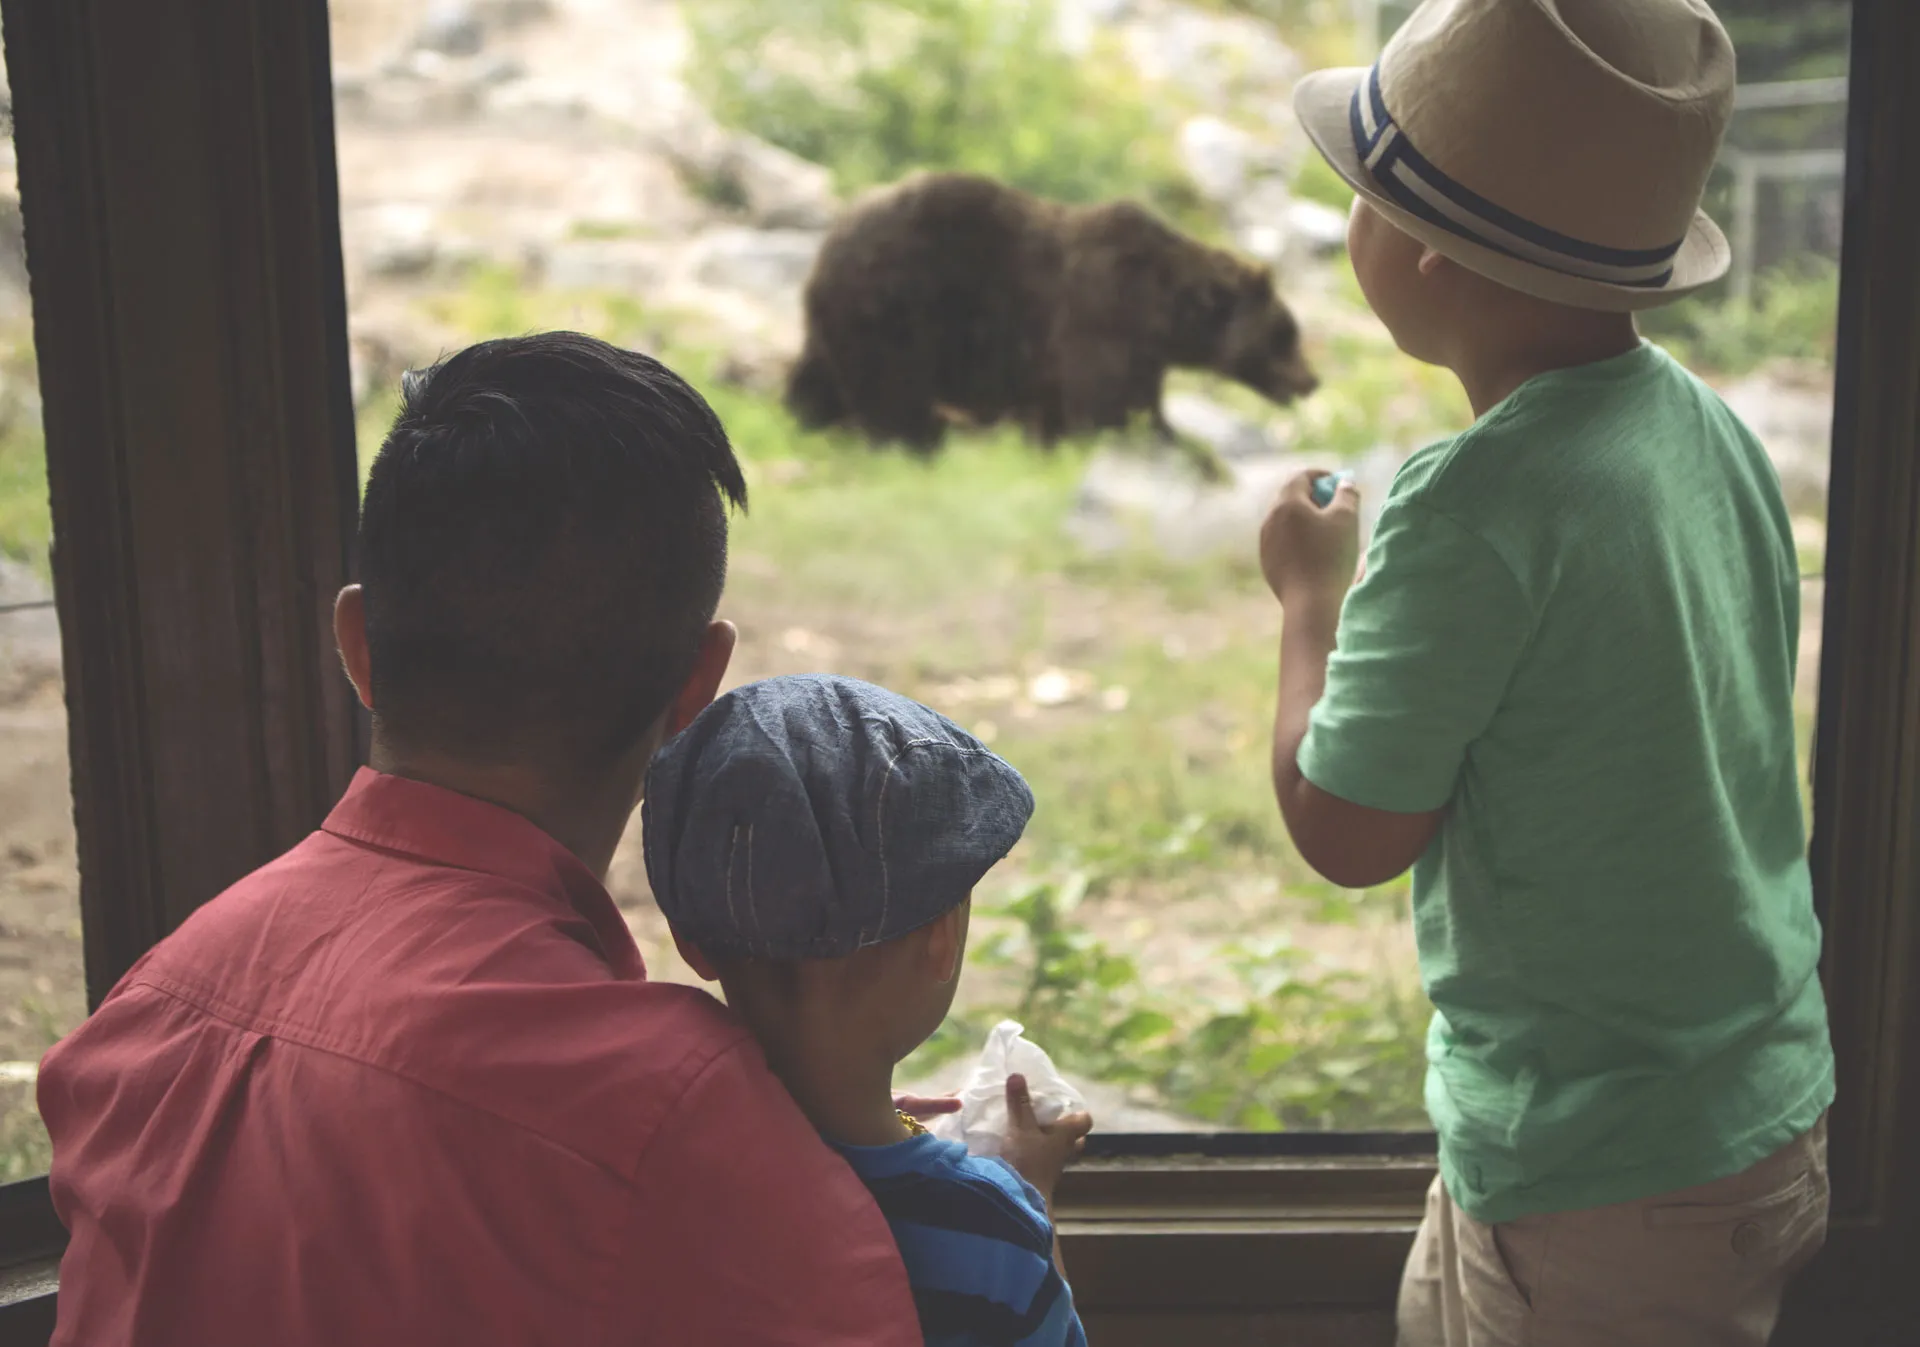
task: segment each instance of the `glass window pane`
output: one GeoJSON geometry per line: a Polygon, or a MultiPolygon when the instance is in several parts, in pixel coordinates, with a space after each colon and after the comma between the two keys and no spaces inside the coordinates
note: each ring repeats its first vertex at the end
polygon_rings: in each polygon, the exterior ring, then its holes
{"type": "Polygon", "coordinates": [[[0,1183],[45,1173],[50,1151],[34,1102],[34,1085],[40,1056],[85,1016],[86,1005],[78,903],[78,884],[58,622],[52,606],[49,561],[50,525],[44,448],[12,132],[11,97],[0,88],[0,311],[0,1183]]]}
{"type": "MultiPolygon", "coordinates": [[[[1365,61],[1412,6],[1380,0],[1249,0],[1194,6],[1101,0],[714,0],[588,5],[545,0],[333,0],[341,192],[363,461],[378,447],[402,370],[476,338],[564,324],[653,350],[694,379],[720,409],[747,464],[755,506],[738,524],[725,612],[743,631],[733,679],[830,668],[890,685],[964,722],[1028,774],[1040,804],[1027,838],[977,892],[972,952],[954,1017],[903,1070],[901,1083],[953,1084],[993,1021],[1011,1014],[1088,1090],[1105,1129],[1421,1128],[1426,1006],[1416,975],[1405,881],[1354,894],[1318,881],[1289,845],[1266,780],[1278,615],[1252,560],[1253,536],[1271,484],[1300,464],[1350,466],[1376,507],[1399,461],[1471,419],[1451,376],[1402,357],[1363,304],[1343,254],[1347,192],[1298,133],[1288,93],[1304,70],[1365,61]],[[850,431],[803,432],[781,402],[784,379],[802,344],[801,290],[826,227],[857,194],[921,168],[972,170],[1069,204],[1138,198],[1190,235],[1273,264],[1321,387],[1287,408],[1217,376],[1179,370],[1167,381],[1167,418],[1213,458],[1153,450],[1145,429],[1035,449],[1013,428],[952,425],[938,455],[872,449],[850,431]]],[[[1819,568],[1831,362],[1840,106],[1803,87],[1786,108],[1743,110],[1708,205],[1747,245],[1740,280],[1648,321],[1645,328],[1729,394],[1780,461],[1810,570],[1819,568]]],[[[1845,4],[1724,0],[1748,81],[1788,81],[1845,73],[1845,4]]],[[[656,976],[690,980],[646,891],[636,819],[611,878],[656,976]]],[[[1812,646],[1802,661],[1803,730],[1812,723],[1812,646]]],[[[1805,605],[1817,645],[1818,580],[1805,605]]]]}

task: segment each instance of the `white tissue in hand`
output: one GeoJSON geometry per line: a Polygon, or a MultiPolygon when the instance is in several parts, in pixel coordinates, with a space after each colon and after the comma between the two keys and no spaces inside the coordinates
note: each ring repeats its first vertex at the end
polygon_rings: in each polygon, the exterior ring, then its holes
{"type": "Polygon", "coordinates": [[[1087,1109],[1078,1091],[1063,1079],[1044,1050],[1023,1037],[1023,1026],[1009,1019],[995,1025],[967,1082],[958,1093],[962,1106],[959,1112],[939,1115],[927,1122],[930,1131],[944,1139],[963,1142],[972,1155],[999,1156],[1008,1126],[1006,1082],[1010,1075],[1019,1074],[1026,1078],[1037,1121],[1048,1126],[1066,1114],[1087,1109]]]}

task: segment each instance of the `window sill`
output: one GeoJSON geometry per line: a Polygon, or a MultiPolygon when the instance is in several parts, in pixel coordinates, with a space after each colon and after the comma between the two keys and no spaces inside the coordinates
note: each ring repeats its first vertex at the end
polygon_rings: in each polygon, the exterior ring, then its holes
{"type": "Polygon", "coordinates": [[[1259,1311],[1391,1305],[1436,1166],[1432,1155],[1411,1155],[1105,1156],[1090,1158],[1064,1176],[1056,1204],[1062,1247],[1078,1303],[1087,1313],[1170,1311],[1259,1311]]]}
{"type": "Polygon", "coordinates": [[[0,1271],[0,1343],[47,1343],[55,1329],[59,1263],[59,1256],[55,1254],[15,1264],[0,1271]]]}

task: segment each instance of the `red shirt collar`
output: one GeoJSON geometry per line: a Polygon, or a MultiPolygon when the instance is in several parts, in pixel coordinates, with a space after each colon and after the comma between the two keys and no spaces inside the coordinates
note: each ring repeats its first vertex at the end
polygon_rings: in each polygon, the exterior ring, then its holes
{"type": "Polygon", "coordinates": [[[429,863],[498,876],[572,911],[589,924],[603,955],[619,979],[644,979],[644,963],[630,930],[606,888],[574,854],[525,817],[503,807],[435,785],[361,767],[321,827],[329,834],[429,863]]]}

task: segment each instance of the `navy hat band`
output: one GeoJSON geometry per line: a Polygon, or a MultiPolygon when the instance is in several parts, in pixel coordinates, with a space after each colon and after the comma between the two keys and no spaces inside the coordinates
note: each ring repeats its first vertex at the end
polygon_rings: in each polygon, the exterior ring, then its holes
{"type": "Polygon", "coordinates": [[[1669,283],[1684,238],[1664,247],[1642,250],[1610,248],[1564,235],[1498,206],[1449,177],[1418,151],[1390,113],[1382,93],[1377,62],[1351,98],[1350,118],[1352,134],[1359,157],[1383,193],[1397,205],[1430,224],[1480,246],[1567,275],[1616,285],[1657,289],[1669,283]]]}

